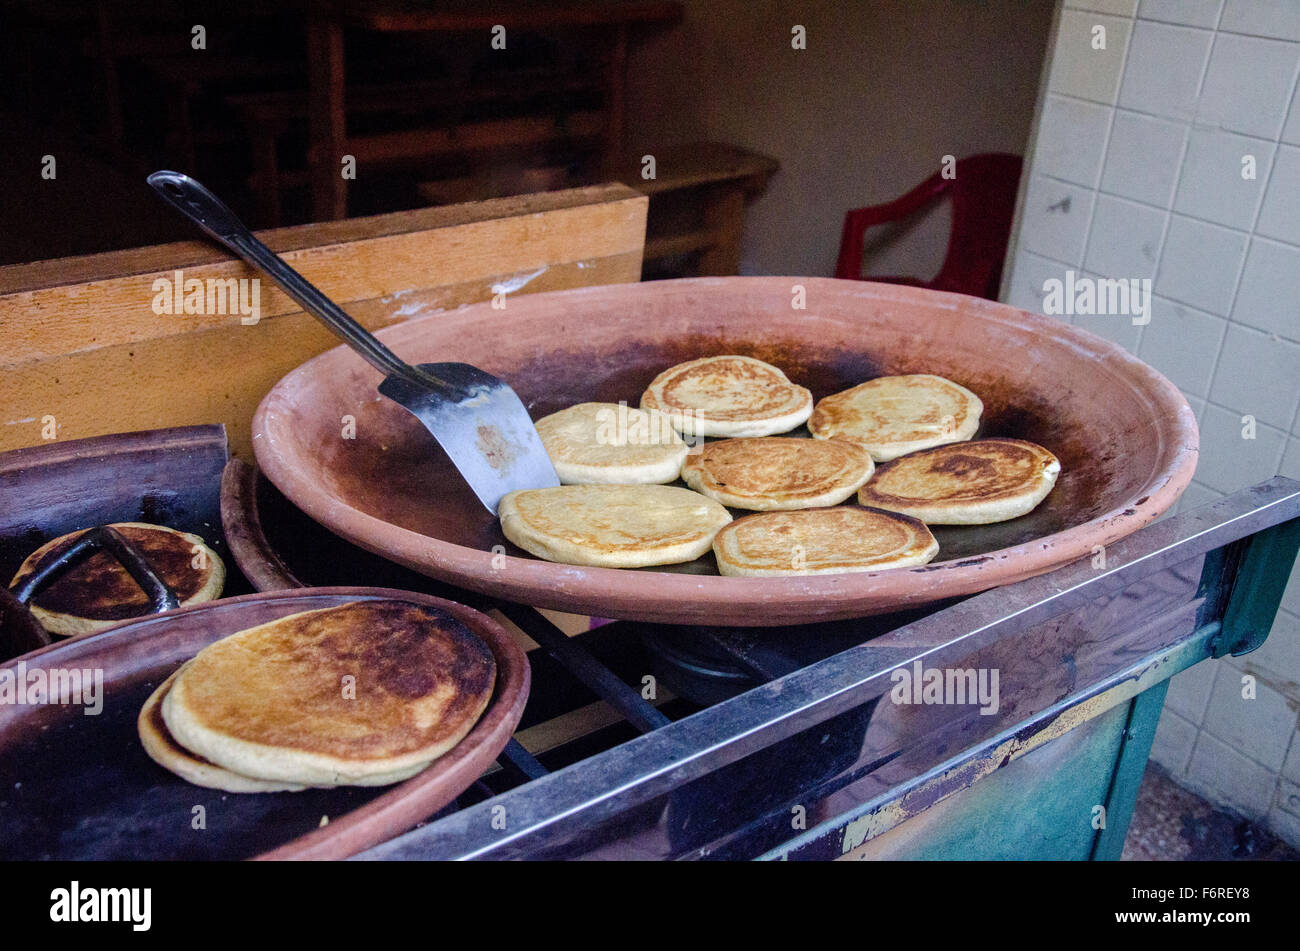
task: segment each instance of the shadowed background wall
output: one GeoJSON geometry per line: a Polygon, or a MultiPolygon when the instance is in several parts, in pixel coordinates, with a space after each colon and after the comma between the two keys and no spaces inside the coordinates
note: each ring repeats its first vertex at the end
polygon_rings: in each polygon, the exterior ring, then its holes
{"type": "MultiPolygon", "coordinates": [[[[629,145],[636,149],[709,139],[729,142],[774,156],[783,166],[747,216],[741,274],[833,274],[844,211],[896,198],[937,170],[943,156],[998,151],[1025,153],[1054,6],[1045,0],[835,0],[797,4],[760,0],[686,0],[684,22],[635,46],[629,61],[629,115],[638,119],[629,130],[629,145]],[[792,25],[806,27],[806,50],[791,49],[792,25]]],[[[907,273],[930,277],[941,263],[946,245],[946,215],[942,210],[927,217],[907,240],[892,244],[871,260],[871,273],[907,273]]]]}

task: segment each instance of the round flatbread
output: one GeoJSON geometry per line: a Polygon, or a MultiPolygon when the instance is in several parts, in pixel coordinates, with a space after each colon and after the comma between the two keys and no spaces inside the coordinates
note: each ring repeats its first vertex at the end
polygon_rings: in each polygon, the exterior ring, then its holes
{"type": "Polygon", "coordinates": [[[630,408],[625,404],[591,402],[579,404],[537,420],[536,428],[562,484],[661,484],[676,481],[689,448],[673,427],[668,417],[655,411],[630,408]]]}
{"type": "Polygon", "coordinates": [[[161,704],[184,665],[169,676],[151,695],[141,710],[137,720],[138,733],[146,753],[159,765],[192,784],[234,793],[250,793],[300,791],[308,787],[296,784],[261,780],[237,774],[216,765],[190,752],[178,744],[168,731],[161,713],[161,704]]]}
{"type": "Polygon", "coordinates": [[[1030,512],[1051,492],[1060,471],[1060,463],[1052,453],[1035,443],[1012,439],[989,439],[944,446],[915,453],[881,465],[872,480],[858,492],[859,503],[906,514],[930,524],[972,525],[1005,521],[1030,512]]]}
{"type": "Polygon", "coordinates": [[[245,630],[209,645],[182,670],[161,702],[166,727],[179,745],[219,766],[247,777],[315,786],[384,785],[410,777],[455,746],[469,732],[491,700],[497,667],[489,647],[458,619],[438,609],[394,600],[376,600],[299,613],[245,630]]]}
{"type": "Polygon", "coordinates": [[[879,377],[817,402],[809,421],[809,429],[815,438],[851,441],[866,448],[877,462],[888,461],[918,450],[971,439],[977,431],[983,407],[981,400],[968,389],[942,377],[926,374],[879,377]]]}
{"type": "MultiPolygon", "coordinates": [[[[119,622],[150,613],[149,597],[111,554],[99,550],[63,574],[35,597],[30,605],[34,616],[51,633],[63,636],[81,635],[101,630],[119,622]]],[[[139,550],[159,577],[175,592],[182,607],[219,598],[227,572],[222,561],[200,536],[163,526],[136,522],[109,525],[139,550]]],[[[54,557],[71,547],[89,528],[52,539],[25,559],[10,584],[11,590],[27,579],[47,556],[54,557]]]]}
{"type": "Polygon", "coordinates": [[[721,575],[761,577],[871,571],[924,564],[933,559],[940,548],[928,528],[915,518],[852,505],[830,508],[756,514],[737,519],[719,532],[712,544],[721,575]]]}
{"type": "Polygon", "coordinates": [[[653,380],[641,398],[641,407],[666,413],[681,434],[692,436],[750,437],[785,433],[807,421],[814,405],[810,391],[791,382],[781,370],[760,360],[745,356],[727,355],[701,358],[671,367],[653,380]]]}
{"type": "Polygon", "coordinates": [[[628,568],[689,562],[707,552],[718,529],[732,520],[724,506],[685,488],[656,485],[576,485],[515,491],[504,496],[498,508],[503,533],[512,543],[540,558],[565,564],[628,568]]]}
{"type": "Polygon", "coordinates": [[[757,511],[802,509],[835,505],[847,499],[872,476],[874,464],[868,451],[851,443],[786,437],[759,437],[722,440],[706,444],[687,458],[682,470],[682,479],[693,489],[728,506],[757,511]]]}

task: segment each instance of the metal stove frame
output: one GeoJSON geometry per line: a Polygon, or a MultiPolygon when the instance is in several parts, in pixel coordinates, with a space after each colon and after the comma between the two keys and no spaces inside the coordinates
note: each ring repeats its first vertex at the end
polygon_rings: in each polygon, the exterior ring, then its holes
{"type": "MultiPolygon", "coordinates": [[[[1300,543],[1300,483],[1279,477],[1212,504],[1162,521],[1059,571],[974,596],[882,634],[880,619],[780,629],[698,631],[729,648],[740,665],[761,675],[763,636],[856,644],[674,722],[584,647],[529,607],[496,605],[548,653],[610,704],[640,735],[551,772],[513,740],[501,763],[513,787],[499,793],[479,782],[481,799],[361,854],[360,859],[777,858],[1118,858],[1171,676],[1203,660],[1254,651],[1268,635],[1300,543]],[[975,705],[893,703],[894,671],[925,669],[998,670],[1001,700],[997,712],[982,716],[975,705]]],[[[606,634],[635,633],[639,625],[617,621],[606,634]]]]}

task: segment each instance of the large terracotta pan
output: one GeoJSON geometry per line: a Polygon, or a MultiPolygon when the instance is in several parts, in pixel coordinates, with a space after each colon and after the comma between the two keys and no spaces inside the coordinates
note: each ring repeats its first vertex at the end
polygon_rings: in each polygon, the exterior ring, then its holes
{"type": "Polygon", "coordinates": [[[375,392],[379,375],[343,346],[312,359],[283,378],[265,398],[253,419],[258,464],[281,491],[315,520],[364,548],[429,575],[506,599],[570,611],[641,620],[747,625],[777,625],[872,614],[974,592],[1041,573],[1086,555],[1152,521],[1173,503],[1193,477],[1198,437],[1192,410],[1174,385],[1116,345],[1059,321],[979,299],[900,286],[818,278],[701,278],[592,288],[510,298],[504,311],[485,304],[419,317],[379,333],[384,342],[407,361],[465,361],[495,373],[517,389],[535,419],[583,400],[636,403],[653,376],[674,363],[712,354],[749,354],[776,364],[820,398],[878,375],[923,372],[945,375],[978,393],[986,408],[980,436],[1017,437],[1041,443],[1059,456],[1064,470],[1054,491],[1039,508],[1024,517],[994,526],[939,528],[939,560],[921,568],[784,579],[729,578],[718,576],[711,557],[669,569],[626,570],[565,566],[534,559],[510,545],[419,422],[375,392]]]}

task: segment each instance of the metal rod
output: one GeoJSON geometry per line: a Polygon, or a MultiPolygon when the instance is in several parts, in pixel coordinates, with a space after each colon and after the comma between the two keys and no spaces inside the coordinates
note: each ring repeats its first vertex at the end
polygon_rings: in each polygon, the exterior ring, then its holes
{"type": "Polygon", "coordinates": [[[640,732],[651,732],[672,722],[639,694],[587,651],[533,608],[501,602],[498,609],[583,683],[622,714],[640,732]]]}
{"type": "Polygon", "coordinates": [[[68,549],[38,564],[33,573],[14,593],[16,600],[25,605],[43,590],[74,567],[102,549],[113,557],[137,583],[149,599],[151,612],[155,613],[179,607],[179,600],[176,594],[152,568],[141,552],[117,531],[108,526],[100,526],[84,532],[68,549]]]}
{"type": "Polygon", "coordinates": [[[246,262],[266,274],[308,313],[324,323],[381,373],[409,378],[423,385],[444,385],[442,381],[404,362],[340,307],[258,239],[228,207],[202,184],[180,173],[162,169],[150,175],[147,180],[161,197],[210,236],[246,262]]]}
{"type": "Polygon", "coordinates": [[[887,692],[890,671],[924,658],[929,666],[943,666],[945,657],[963,657],[993,642],[1120,591],[1147,576],[1187,562],[1236,540],[1300,516],[1300,483],[1278,477],[1224,499],[1152,525],[1107,547],[1107,569],[1094,569],[1089,558],[1044,575],[978,595],[885,635],[613,748],[499,797],[513,818],[510,830],[496,831],[483,819],[488,805],[481,804],[366,851],[360,858],[462,858],[523,855],[540,834],[599,823],[887,692]]]}
{"type": "Polygon", "coordinates": [[[548,770],[512,736],[504,749],[498,761],[504,770],[514,775],[521,783],[540,778],[548,774],[548,770]]]}

